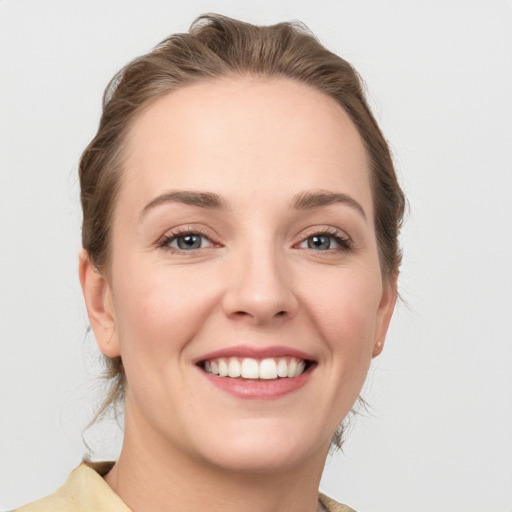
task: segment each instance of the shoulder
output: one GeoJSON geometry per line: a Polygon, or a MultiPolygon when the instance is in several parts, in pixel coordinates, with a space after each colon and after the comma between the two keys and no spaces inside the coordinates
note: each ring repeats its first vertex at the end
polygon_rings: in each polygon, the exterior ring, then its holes
{"type": "Polygon", "coordinates": [[[319,501],[324,508],[328,512],[356,512],[355,510],[345,505],[341,504],[321,493],[319,493],[319,501]]]}
{"type": "Polygon", "coordinates": [[[101,477],[111,468],[112,463],[83,463],[71,473],[64,485],[51,495],[17,509],[12,512],[96,512],[107,509],[111,512],[131,512],[124,503],[110,488],[101,477]]]}

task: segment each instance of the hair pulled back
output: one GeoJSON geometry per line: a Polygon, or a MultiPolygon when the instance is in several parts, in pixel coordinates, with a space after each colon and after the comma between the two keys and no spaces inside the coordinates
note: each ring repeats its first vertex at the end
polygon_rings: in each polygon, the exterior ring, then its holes
{"type": "MultiPolygon", "coordinates": [[[[374,220],[383,279],[387,280],[397,273],[401,258],[398,240],[406,200],[397,181],[389,148],[366,102],[361,81],[350,64],[321,45],[305,26],[299,23],[281,23],[271,26],[256,26],[219,15],[209,14],[201,16],[194,21],[188,33],[175,34],[164,40],[149,53],[135,59],[118,72],[109,83],[103,96],[103,110],[97,134],[83,152],[79,166],[81,201],[83,211],[82,244],[98,271],[108,273],[111,221],[123,167],[123,146],[126,133],[140,112],[157,99],[170,92],[194,83],[235,75],[248,75],[266,77],[286,77],[306,84],[334,99],[347,113],[357,128],[365,146],[369,163],[374,207],[374,220]]],[[[110,390],[95,418],[101,417],[109,408],[123,402],[125,379],[121,357],[106,358],[107,368],[105,376],[111,380],[110,390]]]]}

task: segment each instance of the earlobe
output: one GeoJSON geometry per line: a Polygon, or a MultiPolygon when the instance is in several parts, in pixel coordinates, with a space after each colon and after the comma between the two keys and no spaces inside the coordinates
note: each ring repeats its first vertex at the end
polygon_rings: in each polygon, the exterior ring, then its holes
{"type": "Polygon", "coordinates": [[[377,320],[375,332],[375,341],[372,354],[372,357],[376,357],[381,353],[383,349],[387,331],[392,317],[397,298],[397,285],[398,273],[395,273],[390,279],[384,282],[382,295],[377,314],[377,320]]]}
{"type": "Polygon", "coordinates": [[[372,354],[372,358],[374,358],[378,356],[382,352],[384,344],[384,342],[383,340],[379,340],[375,342],[372,354]]]}
{"type": "Polygon", "coordinates": [[[85,249],[81,249],[79,256],[79,277],[85,301],[90,323],[98,345],[102,353],[110,357],[120,356],[119,343],[117,333],[115,313],[110,286],[106,278],[99,272],[90,258],[88,253],[85,249]]]}

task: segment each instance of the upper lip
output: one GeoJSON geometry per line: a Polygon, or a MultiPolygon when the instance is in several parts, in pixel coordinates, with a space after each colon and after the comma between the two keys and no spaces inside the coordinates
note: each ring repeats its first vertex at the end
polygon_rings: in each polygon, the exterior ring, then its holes
{"type": "Polygon", "coordinates": [[[315,362],[315,358],[312,355],[297,349],[285,346],[279,346],[257,347],[245,345],[236,346],[225,348],[210,352],[195,359],[194,363],[197,364],[204,361],[225,357],[234,357],[259,359],[285,357],[293,357],[307,361],[311,361],[315,362]]]}

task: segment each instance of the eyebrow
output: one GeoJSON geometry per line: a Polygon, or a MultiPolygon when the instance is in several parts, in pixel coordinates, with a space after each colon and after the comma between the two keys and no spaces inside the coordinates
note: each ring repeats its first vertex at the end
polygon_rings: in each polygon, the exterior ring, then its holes
{"type": "Polygon", "coordinates": [[[141,217],[150,210],[160,205],[168,203],[179,203],[198,207],[206,209],[222,209],[226,207],[226,205],[219,195],[209,192],[187,191],[171,191],[162,194],[153,199],[145,206],[141,212],[141,217]]]}
{"type": "Polygon", "coordinates": [[[321,191],[317,192],[304,192],[295,196],[292,202],[292,208],[298,210],[306,210],[330,205],[338,203],[344,204],[352,208],[362,215],[362,217],[367,221],[367,216],[361,204],[350,196],[342,193],[336,193],[325,191],[321,191]]]}
{"type": "MultiPolygon", "coordinates": [[[[145,206],[141,212],[141,217],[150,210],[160,205],[171,203],[179,203],[194,206],[205,209],[225,209],[227,206],[225,202],[219,195],[210,192],[188,191],[171,191],[162,194],[153,199],[145,206]]],[[[362,205],[347,194],[324,191],[318,192],[303,192],[295,195],[291,203],[292,209],[299,210],[307,210],[339,203],[345,204],[360,213],[365,220],[368,220],[362,205]]]]}

